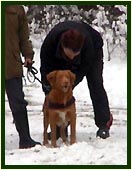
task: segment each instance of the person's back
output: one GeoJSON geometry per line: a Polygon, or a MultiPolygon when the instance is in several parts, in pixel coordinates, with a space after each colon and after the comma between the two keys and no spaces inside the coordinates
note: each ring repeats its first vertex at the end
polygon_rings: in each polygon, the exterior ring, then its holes
{"type": "MultiPolygon", "coordinates": [[[[55,26],[47,35],[41,47],[41,51],[40,55],[41,61],[41,69],[40,67],[42,82],[43,80],[46,84],[46,74],[58,68],[63,70],[65,69],[69,69],[75,73],[76,73],[79,66],[79,62],[81,65],[80,73],[81,75],[85,75],[88,71],[90,68],[93,62],[97,56],[95,53],[97,49],[101,49],[103,45],[103,41],[102,38],[99,33],[90,26],[82,22],[69,21],[65,21],[56,25],[55,26]],[[79,55],[75,57],[75,59],[70,62],[68,62],[72,64],[68,64],[66,60],[62,57],[61,50],[61,35],[69,30],[74,30],[74,29],[78,32],[80,32],[83,36],[84,34],[85,39],[79,55]],[[48,66],[47,63],[51,63],[52,61],[52,66],[48,66]]],[[[77,85],[81,80],[83,76],[77,76],[77,78],[75,84],[77,85]]],[[[75,44],[78,46],[80,45],[80,40],[74,40],[72,44],[70,45],[75,44]]],[[[68,36],[72,36],[74,34],[70,33],[72,34],[68,36]]]]}

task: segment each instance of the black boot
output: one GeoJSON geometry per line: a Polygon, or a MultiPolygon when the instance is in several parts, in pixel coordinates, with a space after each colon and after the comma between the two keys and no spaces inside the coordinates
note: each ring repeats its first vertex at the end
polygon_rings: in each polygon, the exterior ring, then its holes
{"type": "Polygon", "coordinates": [[[31,138],[29,130],[29,126],[28,121],[27,112],[25,109],[25,111],[17,113],[13,113],[14,121],[16,128],[18,132],[20,138],[19,143],[19,148],[22,149],[30,148],[35,146],[36,145],[41,145],[41,143],[35,141],[31,138]]]}
{"type": "Polygon", "coordinates": [[[105,139],[109,137],[110,137],[110,135],[109,131],[111,126],[113,122],[113,116],[110,112],[110,118],[108,122],[107,121],[106,126],[102,127],[99,127],[99,129],[96,134],[96,137],[101,137],[99,138],[105,139]]]}
{"type": "Polygon", "coordinates": [[[32,139],[31,140],[31,136],[29,139],[21,139],[20,137],[19,148],[20,149],[24,149],[34,147],[37,145],[41,145],[41,143],[39,142],[37,142],[32,139]]]}
{"type": "Polygon", "coordinates": [[[106,127],[102,128],[104,127],[100,128],[99,129],[97,132],[96,137],[101,137],[99,138],[105,139],[109,137],[110,136],[109,131],[110,130],[106,127]]]}
{"type": "MultiPolygon", "coordinates": [[[[60,136],[60,127],[56,126],[56,139],[58,140],[60,136]]],[[[65,130],[66,137],[68,137],[68,125],[65,130]]],[[[48,135],[48,139],[51,140],[51,132],[49,132],[48,135]]]]}

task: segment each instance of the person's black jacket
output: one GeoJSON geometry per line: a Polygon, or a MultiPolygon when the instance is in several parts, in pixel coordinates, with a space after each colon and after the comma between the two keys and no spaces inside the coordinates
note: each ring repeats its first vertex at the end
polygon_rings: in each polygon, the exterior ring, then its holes
{"type": "Polygon", "coordinates": [[[102,48],[103,44],[103,41],[99,33],[90,26],[88,24],[81,22],[70,21],[66,21],[61,23],[60,23],[53,28],[46,37],[42,45],[40,55],[41,65],[40,69],[41,75],[41,79],[44,84],[43,89],[46,94],[47,89],[45,88],[48,84],[49,85],[47,81],[46,76],[49,72],[56,70],[62,70],[69,69],[74,73],[76,74],[76,79],[75,86],[79,83],[88,72],[93,62],[97,57],[96,52],[97,50],[102,48]],[[71,61],[66,60],[65,58],[61,56],[60,49],[60,40],[62,33],[70,29],[74,28],[84,34],[85,38],[84,44],[81,50],[81,54],[77,56],[71,61]]]}

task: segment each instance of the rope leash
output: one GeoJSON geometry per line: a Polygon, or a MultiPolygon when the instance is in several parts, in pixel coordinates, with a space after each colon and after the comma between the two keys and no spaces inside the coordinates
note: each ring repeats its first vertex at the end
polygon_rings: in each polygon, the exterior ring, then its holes
{"type": "Polygon", "coordinates": [[[28,65],[30,66],[27,66],[27,78],[30,83],[34,83],[36,79],[48,92],[50,90],[50,86],[49,85],[45,85],[44,82],[41,81],[36,75],[38,72],[38,70],[34,67],[32,65],[28,65]],[[31,76],[33,80],[31,82],[31,76]]]}
{"type": "MultiPolygon", "coordinates": [[[[44,84],[36,75],[38,72],[38,70],[34,67],[32,65],[35,61],[32,61],[31,65],[30,63],[28,63],[27,67],[26,65],[27,71],[27,78],[30,83],[34,83],[36,79],[39,83],[43,84],[41,85],[47,89],[49,89],[49,87],[44,84]],[[33,81],[31,81],[30,77],[33,77],[33,81]]],[[[20,59],[20,61],[16,59],[18,61],[16,62],[20,62],[23,66],[24,64],[20,59]]],[[[26,80],[24,74],[23,77],[26,85],[26,80]]]]}
{"type": "MultiPolygon", "coordinates": [[[[31,65],[34,63],[34,61],[32,61],[32,64],[28,63],[27,67],[26,65],[27,71],[27,78],[30,83],[34,83],[36,79],[48,92],[50,90],[50,86],[49,85],[45,85],[44,82],[41,81],[36,75],[38,72],[38,70],[34,67],[31,65]],[[30,76],[31,77],[33,78],[32,82],[31,80],[30,76]]],[[[26,80],[24,75],[23,74],[23,78],[25,82],[26,85],[26,80]]],[[[19,62],[23,65],[25,64],[21,61],[17,60],[19,62]]]]}
{"type": "Polygon", "coordinates": [[[31,66],[29,67],[27,67],[27,78],[30,83],[34,83],[36,79],[39,83],[43,84],[42,83],[42,82],[37,76],[36,78],[36,73],[37,75],[38,71],[35,67],[31,66]],[[34,78],[33,79],[32,81],[30,77],[34,78]]]}

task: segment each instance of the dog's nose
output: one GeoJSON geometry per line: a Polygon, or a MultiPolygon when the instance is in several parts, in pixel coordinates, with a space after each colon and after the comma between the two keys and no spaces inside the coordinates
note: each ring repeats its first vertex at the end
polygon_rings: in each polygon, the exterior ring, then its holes
{"type": "Polygon", "coordinates": [[[65,92],[67,92],[70,86],[70,84],[69,80],[65,79],[62,83],[61,86],[62,84],[62,90],[65,92]]]}
{"type": "Polygon", "coordinates": [[[69,82],[67,81],[66,82],[65,80],[64,85],[66,88],[69,84],[69,82]]]}

